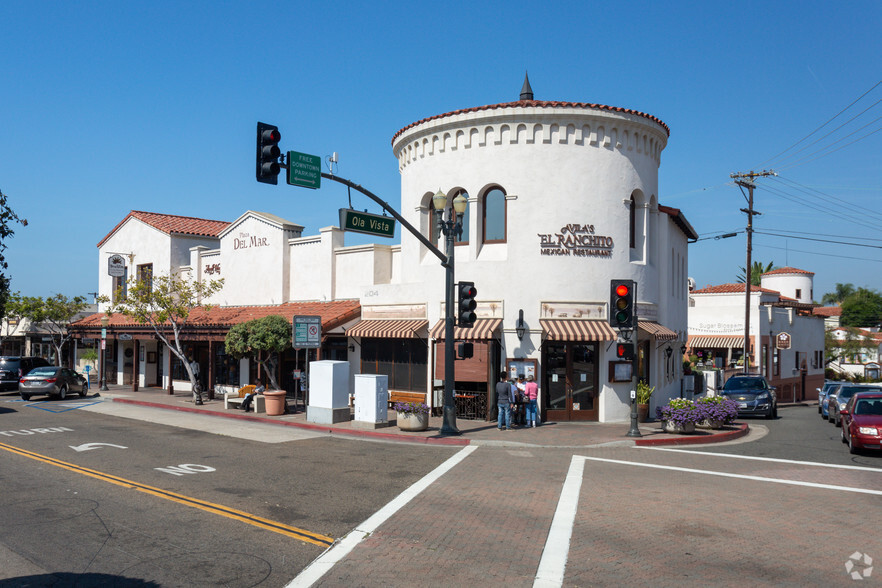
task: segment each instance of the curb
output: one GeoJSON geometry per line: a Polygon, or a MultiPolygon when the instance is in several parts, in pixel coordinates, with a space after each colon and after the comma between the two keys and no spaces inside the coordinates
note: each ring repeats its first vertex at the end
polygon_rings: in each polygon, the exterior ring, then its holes
{"type": "Polygon", "coordinates": [[[736,423],[738,429],[721,433],[714,433],[709,435],[696,437],[684,437],[649,439],[639,439],[634,441],[636,446],[652,446],[675,445],[692,445],[712,443],[718,443],[733,440],[747,435],[749,431],[749,425],[746,423],[736,423]]]}
{"type": "Polygon", "coordinates": [[[367,430],[352,430],[329,427],[325,425],[279,421],[272,421],[259,417],[233,413],[225,414],[206,411],[193,407],[168,405],[124,398],[114,398],[113,401],[125,404],[178,411],[220,418],[244,420],[257,423],[298,428],[335,435],[391,441],[432,445],[457,446],[465,446],[471,444],[469,439],[458,437],[431,437],[411,436],[393,433],[386,433],[367,430]]]}

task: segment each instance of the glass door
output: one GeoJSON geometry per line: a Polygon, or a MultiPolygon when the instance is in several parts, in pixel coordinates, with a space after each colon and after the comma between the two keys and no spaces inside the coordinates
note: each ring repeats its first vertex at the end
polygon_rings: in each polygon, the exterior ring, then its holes
{"type": "Polygon", "coordinates": [[[547,345],[545,363],[545,388],[548,392],[547,419],[562,421],[595,421],[599,418],[597,358],[597,344],[592,342],[561,342],[547,345]]]}

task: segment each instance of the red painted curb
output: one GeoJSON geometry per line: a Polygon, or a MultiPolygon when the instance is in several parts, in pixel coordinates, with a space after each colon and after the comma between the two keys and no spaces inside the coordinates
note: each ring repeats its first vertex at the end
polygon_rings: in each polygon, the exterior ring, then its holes
{"type": "Polygon", "coordinates": [[[736,439],[746,435],[749,431],[749,427],[747,423],[733,423],[740,428],[733,431],[728,431],[695,437],[691,436],[686,436],[666,438],[646,439],[639,439],[635,440],[635,446],[653,446],[676,445],[691,445],[713,443],[728,441],[736,439]]]}
{"type": "Polygon", "coordinates": [[[347,429],[336,428],[325,425],[279,421],[273,421],[260,417],[234,413],[224,414],[215,412],[205,411],[194,407],[169,405],[144,401],[121,398],[114,398],[113,402],[156,408],[173,410],[222,418],[244,420],[259,423],[300,428],[320,432],[337,435],[378,439],[392,441],[433,445],[465,446],[470,444],[470,440],[465,438],[413,436],[369,430],[347,429]]]}

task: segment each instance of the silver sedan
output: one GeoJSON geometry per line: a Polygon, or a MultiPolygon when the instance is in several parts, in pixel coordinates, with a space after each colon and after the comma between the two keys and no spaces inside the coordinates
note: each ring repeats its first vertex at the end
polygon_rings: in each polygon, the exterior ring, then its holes
{"type": "Polygon", "coordinates": [[[33,395],[48,395],[65,399],[69,393],[77,392],[82,397],[87,396],[88,384],[82,375],[69,368],[48,366],[35,368],[22,378],[19,383],[19,391],[23,400],[28,401],[33,395]]]}

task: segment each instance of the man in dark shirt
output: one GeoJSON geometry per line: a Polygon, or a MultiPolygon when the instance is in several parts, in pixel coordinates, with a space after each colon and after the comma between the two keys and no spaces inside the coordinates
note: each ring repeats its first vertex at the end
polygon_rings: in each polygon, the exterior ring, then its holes
{"type": "Polygon", "coordinates": [[[498,430],[511,430],[511,404],[513,400],[513,395],[511,386],[507,381],[507,375],[504,371],[500,373],[500,380],[496,385],[497,402],[498,412],[498,430]],[[503,429],[503,422],[506,424],[503,429]]]}

